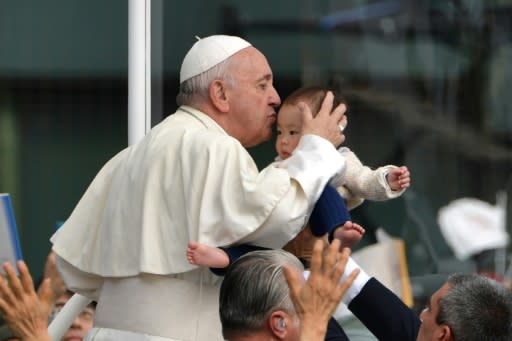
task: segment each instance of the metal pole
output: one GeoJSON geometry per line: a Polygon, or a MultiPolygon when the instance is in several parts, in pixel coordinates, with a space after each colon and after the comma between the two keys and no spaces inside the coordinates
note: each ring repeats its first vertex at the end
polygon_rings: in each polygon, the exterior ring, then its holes
{"type": "Polygon", "coordinates": [[[128,23],[129,24],[128,33],[129,37],[128,52],[128,144],[130,145],[140,140],[151,127],[151,60],[150,19],[151,0],[129,0],[128,23]]]}

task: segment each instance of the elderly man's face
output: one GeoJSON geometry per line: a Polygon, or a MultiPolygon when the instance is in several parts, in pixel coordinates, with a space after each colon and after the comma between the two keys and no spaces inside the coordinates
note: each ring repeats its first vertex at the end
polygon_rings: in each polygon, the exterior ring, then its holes
{"type": "Polygon", "coordinates": [[[276,108],[280,103],[280,98],[273,85],[273,78],[272,71],[266,59],[262,53],[253,47],[249,47],[238,52],[234,57],[231,68],[231,71],[236,82],[236,86],[227,88],[226,95],[229,101],[230,127],[229,126],[230,135],[236,138],[246,147],[251,147],[270,139],[272,136],[272,127],[276,120],[276,108]]]}
{"type": "Polygon", "coordinates": [[[448,326],[443,324],[437,324],[436,319],[439,313],[439,300],[447,294],[451,287],[446,283],[432,295],[425,309],[421,312],[420,317],[422,323],[417,337],[417,341],[447,340],[451,340],[451,334],[448,326]]]}

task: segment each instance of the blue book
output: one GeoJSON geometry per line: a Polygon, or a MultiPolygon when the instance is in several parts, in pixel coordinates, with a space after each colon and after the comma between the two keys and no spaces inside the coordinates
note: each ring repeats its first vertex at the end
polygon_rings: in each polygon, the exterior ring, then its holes
{"type": "MultiPolygon", "coordinates": [[[[15,262],[22,259],[22,254],[15,218],[11,197],[8,193],[0,193],[0,265],[7,261],[12,263],[15,267],[15,262]]],[[[0,272],[3,273],[3,269],[0,268],[0,272]]]]}

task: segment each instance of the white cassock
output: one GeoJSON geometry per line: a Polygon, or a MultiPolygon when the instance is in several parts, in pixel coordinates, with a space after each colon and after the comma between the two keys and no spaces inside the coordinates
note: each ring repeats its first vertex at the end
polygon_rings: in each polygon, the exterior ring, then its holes
{"type": "Polygon", "coordinates": [[[315,203],[328,181],[343,170],[345,160],[327,140],[313,135],[303,136],[296,151],[290,158],[260,171],[244,147],[208,116],[188,106],[183,106],[150,131],[140,142],[121,151],[104,166],[93,181],[66,222],[51,239],[58,258],[58,266],[67,285],[71,290],[98,301],[95,324],[92,334],[94,340],[222,340],[218,308],[218,292],[221,279],[208,270],[189,264],[186,258],[186,245],[191,239],[210,246],[227,246],[240,243],[247,243],[279,249],[301,231],[315,203]]]}

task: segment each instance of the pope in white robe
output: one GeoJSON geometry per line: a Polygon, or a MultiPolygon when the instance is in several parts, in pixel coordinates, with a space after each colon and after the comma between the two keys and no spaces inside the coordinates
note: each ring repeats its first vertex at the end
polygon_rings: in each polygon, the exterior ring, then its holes
{"type": "MultiPolygon", "coordinates": [[[[192,240],[212,246],[224,246],[247,243],[279,249],[300,232],[324,187],[332,177],[343,170],[344,159],[330,141],[312,134],[303,136],[293,156],[278,165],[274,164],[260,171],[242,144],[228,133],[210,116],[186,104],[156,126],[139,142],[121,151],[103,166],[65,223],[52,238],[59,269],[69,289],[98,301],[93,331],[87,336],[92,340],[222,340],[218,310],[218,290],[221,279],[208,270],[189,264],[186,258],[187,243],[192,240]]],[[[233,54],[249,45],[234,45],[233,54]]]]}

